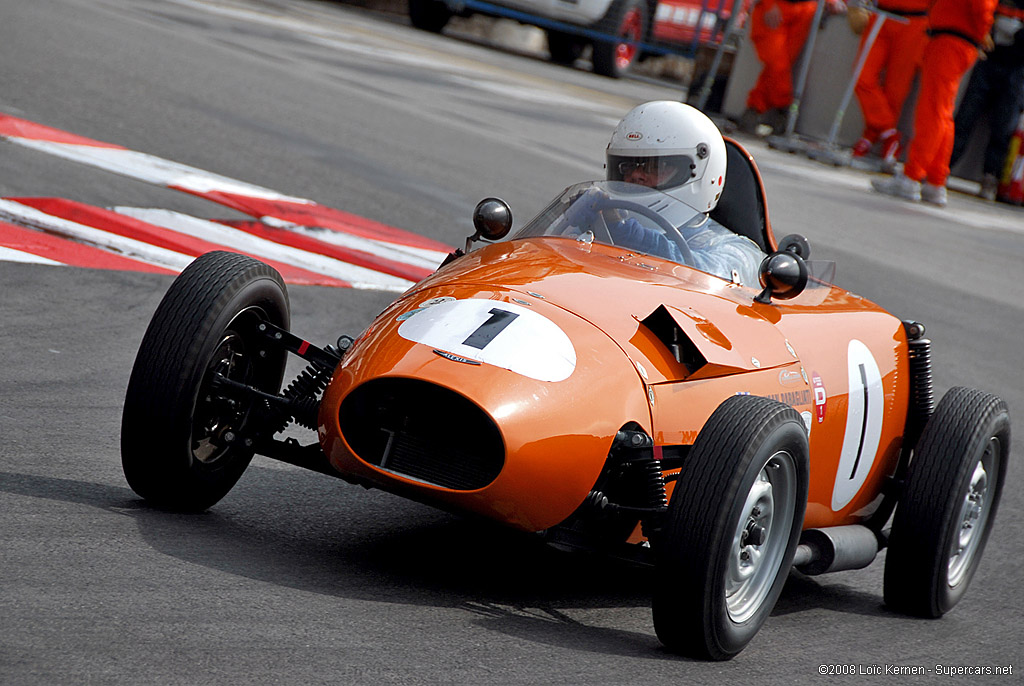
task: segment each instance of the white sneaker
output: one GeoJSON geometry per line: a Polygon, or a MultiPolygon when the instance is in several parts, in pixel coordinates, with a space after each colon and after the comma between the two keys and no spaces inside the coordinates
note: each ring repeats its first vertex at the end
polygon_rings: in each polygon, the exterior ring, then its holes
{"type": "Polygon", "coordinates": [[[872,179],[871,184],[876,191],[885,194],[916,202],[922,199],[921,183],[913,180],[907,177],[901,172],[900,172],[887,179],[872,179]]]}
{"type": "Polygon", "coordinates": [[[759,126],[761,122],[762,114],[753,109],[748,107],[741,116],[736,126],[740,132],[751,135],[757,135],[759,126]]]}
{"type": "Polygon", "coordinates": [[[934,185],[926,183],[920,188],[920,199],[925,202],[941,207],[945,207],[947,203],[947,188],[943,185],[934,185]]]}

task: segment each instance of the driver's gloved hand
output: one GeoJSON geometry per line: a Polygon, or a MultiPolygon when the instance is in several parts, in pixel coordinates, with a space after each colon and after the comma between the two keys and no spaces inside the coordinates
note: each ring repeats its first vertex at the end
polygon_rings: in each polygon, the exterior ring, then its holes
{"type": "Polygon", "coordinates": [[[684,263],[684,258],[678,246],[657,230],[646,227],[632,217],[610,225],[609,229],[613,240],[616,245],[640,252],[650,254],[680,263],[684,263]]]}
{"type": "Polygon", "coordinates": [[[568,225],[579,227],[581,231],[590,227],[594,220],[601,202],[607,199],[608,195],[599,189],[595,188],[588,188],[575,198],[565,215],[568,225]]]}

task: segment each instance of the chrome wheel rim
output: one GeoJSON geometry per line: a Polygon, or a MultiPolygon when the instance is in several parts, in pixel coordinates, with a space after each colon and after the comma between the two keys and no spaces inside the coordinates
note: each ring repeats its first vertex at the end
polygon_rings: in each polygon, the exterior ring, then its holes
{"type": "Polygon", "coordinates": [[[795,460],[788,452],[780,451],[772,455],[763,466],[746,496],[734,533],[729,553],[725,585],[726,608],[731,620],[737,623],[747,621],[761,608],[769,594],[783,563],[795,514],[797,482],[795,460]]]}
{"type": "Polygon", "coordinates": [[[992,504],[992,495],[1000,451],[1000,442],[998,437],[992,436],[989,441],[982,456],[975,465],[956,520],[957,528],[954,534],[948,562],[947,582],[950,587],[955,587],[963,581],[977,556],[986,531],[992,504]]]}

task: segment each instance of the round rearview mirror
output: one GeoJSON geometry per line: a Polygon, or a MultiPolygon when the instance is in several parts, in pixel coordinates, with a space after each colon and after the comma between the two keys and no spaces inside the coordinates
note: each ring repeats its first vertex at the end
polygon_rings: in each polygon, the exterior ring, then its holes
{"type": "Polygon", "coordinates": [[[508,204],[500,198],[486,198],[478,203],[473,214],[473,223],[478,235],[488,240],[499,240],[508,234],[512,227],[513,220],[511,210],[508,204]]]}
{"type": "Polygon", "coordinates": [[[789,234],[782,239],[778,245],[778,251],[794,253],[804,260],[809,259],[810,253],[810,248],[808,240],[803,236],[799,234],[789,234]]]}
{"type": "Polygon", "coordinates": [[[791,252],[777,252],[768,256],[762,261],[759,272],[760,281],[764,289],[756,298],[756,302],[767,303],[773,298],[782,300],[794,298],[804,290],[808,280],[808,271],[806,263],[799,255],[791,252]]]}

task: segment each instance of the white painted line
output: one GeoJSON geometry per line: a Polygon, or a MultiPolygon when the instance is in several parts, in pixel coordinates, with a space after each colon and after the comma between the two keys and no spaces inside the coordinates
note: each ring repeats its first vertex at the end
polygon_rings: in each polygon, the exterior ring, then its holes
{"type": "Polygon", "coordinates": [[[449,253],[367,238],[339,231],[311,226],[306,226],[282,220],[276,217],[264,216],[259,219],[268,226],[287,230],[326,243],[371,254],[394,261],[434,271],[449,253]]]}
{"type": "MultiPolygon", "coordinates": [[[[121,148],[99,147],[9,136],[8,141],[42,152],[160,186],[171,187],[200,194],[219,192],[270,201],[314,205],[312,200],[287,195],[262,187],[147,154],[121,148]]],[[[348,234],[342,231],[324,230],[302,226],[270,216],[260,218],[267,225],[292,231],[338,246],[357,250],[416,267],[433,271],[449,253],[348,234]]]]}
{"type": "Polygon", "coordinates": [[[403,292],[411,286],[414,282],[335,259],[271,241],[225,225],[169,210],[131,207],[114,207],[112,211],[167,229],[220,244],[247,254],[290,264],[311,271],[349,282],[355,288],[403,292]]]}
{"type": "Polygon", "coordinates": [[[41,264],[46,265],[65,266],[63,263],[47,258],[30,253],[10,248],[4,246],[0,246],[0,261],[41,264]]]}
{"type": "Polygon", "coordinates": [[[157,185],[178,188],[198,193],[222,192],[275,201],[283,201],[304,204],[314,204],[310,200],[281,194],[275,191],[158,157],[122,148],[97,147],[14,137],[8,137],[9,141],[43,152],[157,185]]]}
{"type": "Polygon", "coordinates": [[[192,262],[194,257],[137,240],[53,216],[22,204],[0,198],[0,218],[19,224],[57,233],[74,239],[80,242],[106,249],[130,258],[179,272],[192,262]]]}

